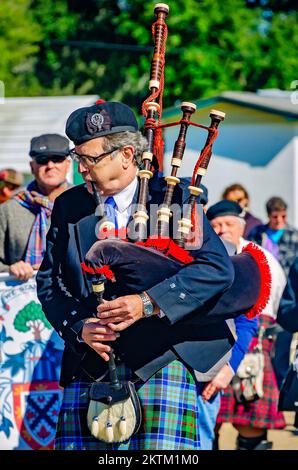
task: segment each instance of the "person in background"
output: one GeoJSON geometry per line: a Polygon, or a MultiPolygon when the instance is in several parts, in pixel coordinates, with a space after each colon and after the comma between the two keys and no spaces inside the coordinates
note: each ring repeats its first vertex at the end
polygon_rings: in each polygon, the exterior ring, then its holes
{"type": "Polygon", "coordinates": [[[298,250],[298,230],[291,226],[287,222],[287,204],[281,197],[272,197],[266,202],[266,207],[268,218],[268,223],[263,225],[259,225],[252,230],[248,238],[264,248],[274,255],[277,260],[279,261],[287,276],[290,268],[296,257],[298,250]]]}
{"type": "Polygon", "coordinates": [[[22,191],[14,195],[13,198],[0,205],[0,272],[7,272],[24,281],[32,277],[34,270],[39,268],[46,246],[46,235],[55,198],[70,186],[66,181],[66,176],[70,166],[69,153],[69,141],[64,137],[57,134],[45,134],[31,139],[30,155],[32,159],[30,165],[34,180],[22,191]]]}
{"type": "Polygon", "coordinates": [[[298,332],[298,257],[296,257],[292,266],[291,266],[286,286],[281,299],[279,308],[277,316],[277,322],[286,330],[292,333],[298,332]]]}
{"type": "MultiPolygon", "coordinates": [[[[286,287],[283,293],[280,304],[277,316],[277,321],[283,328],[289,332],[293,333],[298,332],[298,257],[296,257],[294,262],[290,269],[286,287]]],[[[294,426],[298,429],[298,411],[295,415],[294,426]]]]}
{"type": "MultiPolygon", "coordinates": [[[[290,268],[296,258],[298,251],[298,231],[287,223],[287,204],[281,197],[273,197],[267,201],[266,206],[268,217],[268,223],[264,225],[260,225],[254,228],[248,238],[271,252],[280,263],[287,277],[290,268]]],[[[273,363],[278,383],[280,387],[283,380],[287,372],[289,365],[290,348],[292,339],[292,334],[285,330],[281,330],[278,335],[275,346],[274,357],[273,363]]]]}
{"type": "MultiPolygon", "coordinates": [[[[271,448],[271,444],[267,439],[267,429],[278,429],[286,427],[282,413],[277,411],[278,391],[276,379],[271,363],[270,354],[272,347],[272,343],[265,332],[262,343],[265,364],[264,371],[264,397],[246,405],[236,403],[232,387],[228,387],[221,399],[221,407],[217,420],[218,430],[222,423],[230,421],[238,431],[237,448],[241,450],[265,450],[271,448]]],[[[230,201],[222,201],[210,207],[207,212],[207,217],[215,231],[221,238],[235,244],[239,253],[250,243],[243,238],[245,222],[242,209],[237,203],[230,201]]],[[[263,249],[270,267],[271,275],[271,289],[270,300],[258,318],[259,328],[263,327],[269,332],[275,322],[280,300],[286,283],[286,279],[283,270],[278,262],[270,253],[263,249]]],[[[230,365],[235,373],[243,357],[234,345],[230,365]]],[[[220,375],[220,380],[214,379],[208,386],[220,390],[220,384],[225,382],[220,375]]],[[[250,351],[255,346],[257,338],[253,338],[250,344],[250,351]]],[[[228,371],[222,370],[224,376],[231,380],[228,371]]],[[[236,345],[242,346],[241,340],[245,344],[239,335],[236,345]]],[[[211,395],[208,393],[207,398],[211,395]]]]}
{"type": "Polygon", "coordinates": [[[246,189],[239,183],[235,183],[235,184],[228,186],[224,191],[222,195],[222,199],[237,202],[240,206],[245,212],[244,218],[245,222],[245,227],[243,236],[246,239],[253,228],[263,223],[262,221],[253,215],[249,210],[249,204],[250,200],[249,195],[246,189]]]}
{"type": "MultiPolygon", "coordinates": [[[[205,377],[201,374],[198,380],[199,428],[200,426],[201,450],[218,450],[218,434],[215,435],[214,428],[215,430],[217,416],[220,408],[220,394],[230,383],[235,374],[239,364],[247,351],[253,336],[257,334],[258,322],[258,318],[249,319],[244,315],[240,315],[234,319],[234,328],[236,333],[237,339],[233,347],[231,357],[226,362],[220,361],[216,369],[213,370],[213,378],[206,380],[206,373],[205,377]]],[[[200,197],[200,203],[202,204],[204,212],[207,212],[208,194],[208,190],[202,183],[200,186],[203,191],[200,197]]],[[[227,251],[230,256],[236,254],[236,245],[229,241],[221,239],[227,251]]]]}
{"type": "Polygon", "coordinates": [[[18,189],[22,186],[23,182],[23,175],[19,172],[13,169],[6,169],[0,170],[0,204],[4,203],[11,198],[18,189]]]}

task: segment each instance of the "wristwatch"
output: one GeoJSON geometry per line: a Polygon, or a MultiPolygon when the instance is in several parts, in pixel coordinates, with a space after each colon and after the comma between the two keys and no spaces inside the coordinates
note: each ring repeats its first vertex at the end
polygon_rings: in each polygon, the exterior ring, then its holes
{"type": "Polygon", "coordinates": [[[149,297],[145,292],[143,292],[137,295],[141,296],[140,297],[143,303],[143,313],[145,317],[150,317],[152,314],[153,316],[154,306],[149,297]]]}

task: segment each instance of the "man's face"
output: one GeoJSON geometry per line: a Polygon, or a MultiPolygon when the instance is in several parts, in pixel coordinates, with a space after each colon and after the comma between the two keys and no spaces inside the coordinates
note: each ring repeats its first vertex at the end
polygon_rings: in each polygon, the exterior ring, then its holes
{"type": "Polygon", "coordinates": [[[70,166],[70,160],[66,159],[61,162],[54,162],[50,160],[45,164],[39,164],[33,159],[30,163],[32,173],[37,181],[38,186],[47,190],[51,190],[59,186],[66,180],[66,176],[70,166]]]}
{"type": "Polygon", "coordinates": [[[236,189],[236,190],[231,191],[227,194],[226,199],[232,201],[236,202],[243,208],[247,207],[249,202],[249,201],[245,196],[244,192],[241,190],[236,189]]]}
{"type": "MultiPolygon", "coordinates": [[[[131,182],[131,175],[135,176],[137,170],[133,158],[134,148],[131,146],[127,146],[116,150],[111,154],[105,155],[98,162],[94,164],[83,158],[78,165],[78,170],[87,184],[88,190],[91,194],[92,190],[91,182],[94,182],[98,190],[105,195],[112,195],[124,188],[131,182]]],[[[97,157],[107,152],[103,149],[104,137],[98,137],[100,138],[93,139],[75,147],[77,154],[82,156],[97,157]]]]}
{"type": "Polygon", "coordinates": [[[238,245],[241,236],[243,236],[244,229],[244,225],[238,217],[231,215],[223,216],[214,218],[211,222],[211,224],[215,231],[221,238],[234,244],[234,245],[238,245]]]}
{"type": "Polygon", "coordinates": [[[280,211],[274,211],[270,214],[268,215],[269,221],[269,228],[271,228],[273,230],[279,230],[284,228],[287,221],[287,215],[286,210],[282,210],[280,211]]]}
{"type": "Polygon", "coordinates": [[[0,186],[0,204],[5,202],[10,199],[15,189],[14,189],[8,185],[5,185],[1,188],[0,186]]]}

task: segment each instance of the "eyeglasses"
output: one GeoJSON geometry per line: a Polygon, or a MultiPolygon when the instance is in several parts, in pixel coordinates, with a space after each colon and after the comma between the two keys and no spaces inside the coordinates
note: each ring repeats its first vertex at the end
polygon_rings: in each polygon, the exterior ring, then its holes
{"type": "Polygon", "coordinates": [[[75,148],[70,150],[70,155],[73,161],[77,162],[78,163],[82,162],[83,164],[88,165],[94,166],[95,165],[104,158],[108,155],[112,154],[115,151],[120,149],[122,147],[116,147],[107,152],[105,152],[95,157],[90,156],[88,155],[78,154],[75,150],[75,148]]]}
{"type": "Polygon", "coordinates": [[[51,156],[47,155],[38,155],[34,157],[34,161],[38,164],[40,165],[44,165],[48,164],[49,161],[51,161],[54,163],[60,163],[64,161],[68,157],[64,155],[51,156]]]}

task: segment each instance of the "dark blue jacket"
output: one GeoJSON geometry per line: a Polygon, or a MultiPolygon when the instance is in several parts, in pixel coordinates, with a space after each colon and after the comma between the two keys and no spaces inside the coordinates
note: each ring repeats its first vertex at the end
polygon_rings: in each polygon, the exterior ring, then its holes
{"type": "Polygon", "coordinates": [[[298,256],[291,267],[288,278],[287,284],[284,291],[280,304],[278,313],[277,318],[278,323],[285,329],[293,333],[298,331],[298,256]]]}
{"type": "MultiPolygon", "coordinates": [[[[118,341],[122,341],[128,353],[122,358],[139,376],[145,380],[162,366],[179,356],[194,368],[203,372],[209,370],[233,345],[234,339],[222,316],[217,314],[214,318],[209,318],[207,305],[210,300],[215,299],[232,284],[234,275],[233,266],[222,243],[204,216],[203,231],[203,243],[201,248],[191,252],[196,261],[182,268],[179,273],[157,285],[148,291],[167,316],[163,319],[153,317],[137,322],[128,329],[136,327],[135,341],[125,341],[125,335],[123,331],[118,341]]],[[[94,215],[96,207],[93,199],[83,184],[65,192],[56,199],[51,220],[51,226],[47,236],[47,251],[37,276],[38,296],[47,318],[65,342],[65,349],[62,363],[61,384],[65,385],[81,375],[83,369],[93,376],[99,376],[107,364],[86,344],[77,342],[77,334],[82,326],[81,321],[96,312],[96,302],[90,285],[82,273],[80,263],[91,246],[96,241],[95,228],[98,218],[94,215]]],[[[163,189],[158,180],[153,180],[150,191],[151,197],[149,204],[159,204],[163,197],[163,189]]],[[[181,205],[187,196],[185,188],[176,187],[174,201],[181,205]]]]}

